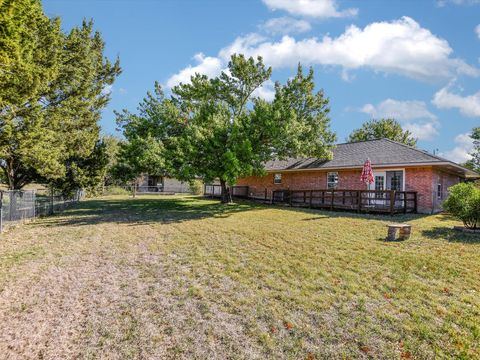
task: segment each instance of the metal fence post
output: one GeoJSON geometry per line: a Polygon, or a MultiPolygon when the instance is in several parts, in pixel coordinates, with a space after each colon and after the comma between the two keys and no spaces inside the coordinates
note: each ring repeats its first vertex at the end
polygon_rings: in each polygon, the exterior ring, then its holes
{"type": "Polygon", "coordinates": [[[54,190],[52,186],[50,193],[50,209],[49,213],[50,215],[54,214],[54,190]]]}
{"type": "Polygon", "coordinates": [[[37,217],[36,216],[36,190],[33,190],[32,201],[33,199],[32,203],[33,211],[33,218],[37,217]]]}

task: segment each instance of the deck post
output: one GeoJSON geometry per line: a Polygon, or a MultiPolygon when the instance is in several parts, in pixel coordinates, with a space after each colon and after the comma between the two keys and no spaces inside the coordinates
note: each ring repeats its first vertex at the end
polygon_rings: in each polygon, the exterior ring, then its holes
{"type": "Polygon", "coordinates": [[[360,190],[358,191],[357,192],[357,198],[358,212],[361,212],[362,202],[362,191],[360,190]]]}
{"type": "Polygon", "coordinates": [[[417,192],[414,192],[414,213],[417,213],[417,192]]]}
{"type": "Polygon", "coordinates": [[[336,191],[332,189],[331,192],[331,210],[333,210],[334,206],[334,191],[336,191]]]}
{"type": "Polygon", "coordinates": [[[407,212],[407,193],[405,192],[403,192],[403,202],[404,206],[403,213],[406,214],[407,212]]]}
{"type": "Polygon", "coordinates": [[[306,191],[304,191],[303,194],[303,201],[305,205],[306,202],[306,191]]]}
{"type": "Polygon", "coordinates": [[[310,196],[309,203],[309,207],[312,208],[312,204],[313,190],[310,190],[310,196]]]}
{"type": "Polygon", "coordinates": [[[390,193],[390,214],[393,215],[394,215],[395,196],[395,190],[391,190],[390,193]]]}
{"type": "Polygon", "coordinates": [[[289,205],[292,206],[292,192],[289,190],[287,190],[287,191],[289,198],[289,205]]]}

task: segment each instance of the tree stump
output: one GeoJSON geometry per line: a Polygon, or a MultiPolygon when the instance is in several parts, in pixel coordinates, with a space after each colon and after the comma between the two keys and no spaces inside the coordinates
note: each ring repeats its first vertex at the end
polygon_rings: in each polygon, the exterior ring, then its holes
{"type": "Polygon", "coordinates": [[[411,234],[411,225],[407,224],[388,224],[387,227],[388,227],[388,231],[386,240],[388,241],[405,240],[409,238],[411,234]],[[397,230],[399,230],[399,236],[397,239],[397,230]]]}

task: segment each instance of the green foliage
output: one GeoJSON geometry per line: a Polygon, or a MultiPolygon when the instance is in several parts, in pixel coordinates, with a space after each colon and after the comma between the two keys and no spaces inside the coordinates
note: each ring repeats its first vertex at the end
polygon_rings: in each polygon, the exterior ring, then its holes
{"type": "Polygon", "coordinates": [[[118,185],[120,184],[117,180],[115,172],[115,168],[118,163],[118,158],[122,141],[118,138],[114,136],[105,136],[101,139],[105,145],[105,151],[108,162],[104,170],[103,181],[104,186],[114,185],[118,185]]]}
{"type": "Polygon", "coordinates": [[[480,127],[475,127],[474,129],[473,127],[470,137],[472,138],[474,146],[473,151],[469,154],[473,157],[472,158],[466,162],[465,166],[470,169],[480,173],[480,127]]]}
{"type": "Polygon", "coordinates": [[[201,195],[203,192],[203,187],[204,185],[202,181],[197,179],[189,182],[189,187],[192,193],[196,195],[201,195]]]}
{"type": "Polygon", "coordinates": [[[140,106],[139,116],[125,110],[117,115],[117,120],[128,142],[121,151],[126,173],[136,174],[158,172],[165,173],[185,181],[200,178],[204,181],[220,180],[224,202],[228,200],[225,184],[235,184],[238,177],[264,173],[263,163],[275,157],[302,156],[330,157],[335,135],[329,130],[328,101],[322,91],[315,93],[312,69],[305,77],[300,66],[296,76],[284,85],[276,84],[276,98],[270,103],[255,96],[255,91],[271,76],[271,69],[264,66],[262,59],[246,58],[242,55],[233,55],[228,66],[228,71],[215,78],[197,74],[191,78],[191,83],[179,85],[172,89],[172,98],[166,99],[157,83],[155,87],[155,96],[149,93],[140,106]]]}
{"type": "Polygon", "coordinates": [[[178,117],[178,112],[168,99],[166,99],[162,90],[159,84],[155,83],[154,93],[147,92],[147,95],[139,105],[139,114],[133,114],[127,110],[120,112],[116,112],[118,125],[122,130],[126,141],[121,143],[118,156],[118,162],[114,169],[114,173],[117,178],[124,182],[132,181],[137,178],[143,173],[160,176],[167,175],[167,169],[172,167],[170,160],[166,155],[169,145],[171,150],[172,143],[175,142],[175,137],[174,124],[178,117]]]}
{"type": "Polygon", "coordinates": [[[449,197],[444,201],[443,206],[444,209],[451,214],[462,221],[467,228],[477,229],[480,225],[480,187],[472,183],[460,183],[449,188],[449,197]]]}
{"type": "Polygon", "coordinates": [[[0,15],[0,80],[2,84],[0,91],[0,157],[3,161],[0,164],[10,188],[18,189],[33,181],[51,182],[60,181],[71,169],[72,164],[79,158],[85,158],[89,156],[99,138],[99,128],[98,124],[101,114],[109,99],[109,93],[105,90],[120,72],[118,60],[113,64],[103,56],[104,44],[99,33],[93,33],[93,22],[84,22],[82,26],[73,28],[67,35],[60,30],[60,23],[58,19],[50,20],[44,15],[39,0],[2,1],[0,15]]]}
{"type": "Polygon", "coordinates": [[[77,189],[86,188],[90,195],[96,195],[100,190],[104,183],[106,170],[110,160],[108,152],[108,145],[103,139],[96,142],[93,149],[89,155],[85,156],[70,157],[65,164],[66,172],[64,177],[51,181],[51,185],[55,188],[59,190],[64,194],[69,194],[77,189]]]}
{"type": "Polygon", "coordinates": [[[413,137],[412,133],[407,130],[403,130],[399,122],[393,119],[382,119],[376,120],[366,121],[361,128],[354,130],[348,137],[347,141],[351,142],[371,140],[385,138],[411,146],[416,148],[417,139],[413,137]]]}
{"type": "Polygon", "coordinates": [[[109,196],[110,195],[129,195],[130,193],[129,191],[122,187],[118,186],[108,186],[103,193],[103,195],[109,196]]]}
{"type": "Polygon", "coordinates": [[[312,156],[324,158],[330,158],[335,136],[329,129],[328,102],[322,91],[314,93],[313,70],[305,77],[300,65],[295,77],[284,85],[276,84],[275,89],[276,93],[272,104],[254,96],[254,91],[270,78],[271,69],[264,66],[262,59],[246,58],[242,55],[233,55],[228,66],[229,73],[223,72],[219,77],[211,79],[201,75],[193,76],[190,84],[181,84],[173,89],[173,101],[184,119],[184,124],[178,128],[180,134],[176,157],[181,160],[177,168],[178,177],[188,180],[198,175],[205,181],[220,180],[225,202],[225,184],[235,184],[238,177],[254,174],[262,174],[264,162],[276,157],[283,158],[290,156],[312,156]]]}
{"type": "Polygon", "coordinates": [[[314,92],[313,70],[305,76],[300,65],[295,77],[283,86],[277,83],[275,99],[270,103],[255,96],[255,91],[270,78],[271,69],[264,66],[262,59],[246,58],[242,55],[233,55],[228,66],[228,71],[215,78],[197,74],[191,78],[191,83],[178,85],[172,89],[172,98],[166,99],[158,83],[153,94],[149,93],[139,106],[139,115],[125,111],[117,114],[117,122],[128,142],[121,146],[119,167],[120,172],[133,178],[142,173],[173,176],[181,180],[190,181],[199,178],[207,182],[219,179],[222,186],[223,200],[228,202],[226,184],[235,184],[239,177],[264,173],[263,163],[273,158],[284,158],[290,156],[313,156],[330,159],[335,135],[329,130],[328,101],[322,91],[314,92]]]}
{"type": "Polygon", "coordinates": [[[0,85],[0,109],[8,106],[17,111],[24,110],[20,106],[31,101],[32,97],[47,90],[49,81],[55,78],[58,72],[59,47],[61,43],[60,23],[58,19],[48,19],[43,13],[40,1],[36,0],[1,0],[0,5],[0,85]]]}

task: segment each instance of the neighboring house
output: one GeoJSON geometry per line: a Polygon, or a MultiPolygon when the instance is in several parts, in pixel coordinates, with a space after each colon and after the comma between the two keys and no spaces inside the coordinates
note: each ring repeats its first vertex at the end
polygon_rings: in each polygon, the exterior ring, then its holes
{"type": "Polygon", "coordinates": [[[417,192],[417,206],[418,212],[427,213],[441,211],[441,204],[448,194],[448,187],[468,179],[480,179],[480,174],[448,160],[388,139],[381,139],[368,141],[340,144],[335,147],[332,160],[325,160],[313,158],[292,158],[285,160],[270,161],[265,164],[266,176],[252,176],[239,179],[236,185],[243,186],[248,186],[249,195],[253,197],[257,194],[264,194],[270,198],[272,191],[279,189],[300,190],[337,189],[348,190],[383,190],[412,191],[417,192]],[[364,163],[367,158],[371,160],[375,181],[370,187],[360,182],[361,171],[364,163]]]}
{"type": "Polygon", "coordinates": [[[173,193],[189,193],[191,192],[189,184],[181,181],[174,178],[163,176],[146,175],[142,175],[137,181],[137,192],[148,192],[152,193],[156,192],[173,193]]]}

